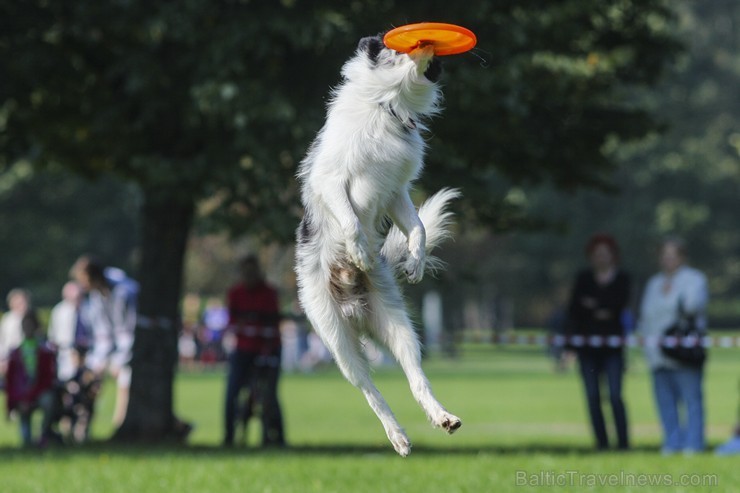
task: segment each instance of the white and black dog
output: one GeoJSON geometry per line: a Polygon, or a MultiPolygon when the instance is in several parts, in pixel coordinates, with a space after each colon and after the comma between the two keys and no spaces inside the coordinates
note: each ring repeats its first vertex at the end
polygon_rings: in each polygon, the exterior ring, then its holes
{"type": "Polygon", "coordinates": [[[405,54],[386,48],[379,36],[362,38],[354,55],[342,68],[343,81],[333,92],[325,124],[310,148],[298,171],[305,214],[297,233],[296,268],[300,301],[311,323],[329,349],[345,377],[363,392],[369,404],[380,420],[391,443],[400,455],[405,456],[410,453],[410,441],[371,379],[368,362],[362,350],[362,337],[368,337],[388,348],[400,364],[408,379],[412,393],[434,426],[452,433],[462,425],[460,419],[450,413],[436,400],[421,367],[420,346],[406,311],[396,279],[405,277],[411,283],[420,282],[426,269],[433,268],[440,262],[426,254],[446,237],[450,213],[445,210],[448,202],[459,195],[455,190],[444,189],[425,202],[417,213],[409,194],[410,184],[421,172],[425,147],[420,131],[425,130],[424,119],[438,113],[441,94],[437,82],[441,67],[430,46],[405,54]]]}

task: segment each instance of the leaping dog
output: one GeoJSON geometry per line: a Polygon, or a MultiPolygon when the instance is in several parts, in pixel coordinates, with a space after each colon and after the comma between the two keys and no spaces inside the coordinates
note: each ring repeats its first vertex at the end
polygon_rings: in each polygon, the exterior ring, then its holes
{"type": "Polygon", "coordinates": [[[333,92],[328,108],[326,121],[298,169],[305,214],[297,232],[296,267],[300,300],[309,320],[328,348],[347,380],[361,390],[382,424],[390,441],[401,456],[408,456],[411,443],[386,402],[371,380],[368,362],[362,350],[361,336],[369,337],[388,348],[400,364],[408,379],[412,393],[433,425],[453,434],[461,425],[460,419],[446,410],[437,400],[421,367],[420,344],[407,314],[397,280],[405,278],[411,283],[419,283],[425,271],[439,266],[439,260],[426,255],[446,237],[451,214],[446,209],[448,203],[459,195],[455,190],[443,189],[424,203],[417,212],[409,193],[412,181],[418,177],[423,167],[425,120],[439,112],[441,92],[437,83],[441,67],[430,46],[405,54],[386,48],[379,36],[361,39],[353,57],[346,62],[342,70],[343,81],[333,92]]]}

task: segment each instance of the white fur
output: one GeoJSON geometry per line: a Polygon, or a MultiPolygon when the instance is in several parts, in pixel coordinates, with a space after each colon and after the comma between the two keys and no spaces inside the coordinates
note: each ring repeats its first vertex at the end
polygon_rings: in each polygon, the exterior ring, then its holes
{"type": "Polygon", "coordinates": [[[400,364],[407,377],[413,394],[433,425],[453,433],[461,424],[460,419],[446,411],[433,395],[428,381],[422,370],[419,343],[407,314],[396,278],[404,275],[410,283],[421,281],[425,268],[438,266],[439,262],[427,261],[427,252],[445,238],[450,215],[444,207],[459,194],[446,188],[428,200],[417,213],[409,195],[410,184],[421,172],[425,145],[419,132],[425,128],[421,119],[437,113],[440,96],[439,87],[424,76],[432,57],[431,49],[417,49],[411,57],[383,47],[375,62],[362,46],[343,68],[344,81],[333,93],[325,123],[299,169],[305,218],[298,232],[296,264],[300,300],[311,323],[331,352],[345,377],[363,392],[369,404],[380,420],[395,450],[404,457],[410,452],[410,441],[371,379],[367,360],[361,348],[361,337],[367,336],[388,348],[400,364]]]}

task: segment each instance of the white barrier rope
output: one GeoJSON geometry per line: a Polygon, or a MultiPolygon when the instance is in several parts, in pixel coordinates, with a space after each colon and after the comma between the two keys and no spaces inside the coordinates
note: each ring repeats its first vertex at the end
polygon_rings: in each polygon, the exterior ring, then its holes
{"type": "MultiPolygon", "coordinates": [[[[226,332],[230,332],[234,334],[250,337],[273,338],[279,336],[280,332],[279,328],[270,326],[259,326],[247,324],[232,324],[222,328],[226,332]]],[[[168,330],[180,327],[170,319],[165,317],[149,317],[141,315],[137,315],[137,326],[143,329],[161,329],[168,330]]]]}
{"type": "Polygon", "coordinates": [[[590,336],[576,335],[569,336],[561,335],[528,335],[506,334],[495,334],[492,339],[493,344],[524,346],[583,347],[592,347],[596,348],[609,347],[613,348],[624,347],[657,347],[663,345],[670,347],[675,347],[679,345],[686,347],[694,347],[700,345],[706,348],[712,347],[733,348],[740,347],[740,336],[706,336],[698,337],[694,336],[682,337],[669,336],[665,337],[632,335],[628,336],[602,336],[594,335],[590,336]]]}

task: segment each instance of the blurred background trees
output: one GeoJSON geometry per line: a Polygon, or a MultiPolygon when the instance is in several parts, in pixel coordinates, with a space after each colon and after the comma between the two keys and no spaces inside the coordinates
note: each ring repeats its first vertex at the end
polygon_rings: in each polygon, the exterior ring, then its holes
{"type": "Polygon", "coordinates": [[[735,90],[740,84],[740,5],[733,2],[673,2],[676,18],[674,33],[686,48],[654,88],[631,92],[630,99],[653,115],[663,126],[638,143],[607,142],[603,150],[619,167],[610,177],[611,193],[585,189],[564,195],[548,183],[537,187],[508,186],[508,193],[526,209],[527,216],[540,218],[552,227],[535,232],[525,231],[495,237],[486,278],[495,284],[496,290],[515,300],[517,324],[540,325],[558,301],[558,293],[569,285],[574,270],[584,262],[583,245],[593,231],[611,231],[622,244],[624,266],[634,274],[635,303],[648,276],[657,269],[656,248],[661,236],[673,234],[683,236],[689,245],[692,263],[707,272],[711,288],[710,319],[714,328],[738,326],[740,317],[740,231],[737,227],[737,212],[740,208],[740,103],[735,90]]]}
{"type": "MultiPolygon", "coordinates": [[[[162,301],[167,292],[178,292],[184,240],[196,219],[198,231],[224,231],[289,242],[300,211],[293,172],[322,121],[329,88],[339,81],[338,71],[361,36],[418,19],[441,19],[470,26],[481,39],[476,53],[446,59],[446,113],[436,122],[420,194],[447,184],[463,188],[466,198],[460,205],[461,219],[493,231],[508,231],[534,222],[512,187],[551,182],[556,189],[574,190],[584,186],[609,187],[616,161],[602,150],[608,142],[627,142],[656,128],[655,121],[630,95],[630,89],[655,82],[663,66],[677,54],[677,44],[670,34],[673,15],[664,2],[599,1],[470,3],[424,2],[299,2],[194,1],[156,6],[142,1],[54,3],[39,1],[3,4],[2,65],[2,123],[0,139],[3,169],[33,164],[36,169],[67,170],[92,179],[114,175],[120,182],[140,205],[138,237],[128,256],[112,251],[108,261],[133,267],[144,286],[144,312],[158,309],[171,316],[174,300],[162,301]]],[[[100,250],[95,242],[109,233],[91,230],[89,250],[100,250]]],[[[32,288],[54,280],[35,275],[24,282],[32,288]]],[[[21,279],[2,279],[5,288],[21,279]]]]}
{"type": "MultiPolygon", "coordinates": [[[[257,249],[263,240],[289,242],[299,211],[293,172],[322,121],[328,89],[339,81],[338,70],[361,36],[418,19],[446,20],[470,26],[481,40],[474,53],[445,59],[445,114],[433,122],[427,170],[420,185],[420,195],[446,185],[462,187],[466,198],[458,205],[462,235],[446,254],[452,260],[450,279],[478,285],[482,277],[495,293],[514,302],[518,323],[538,323],[581,260],[581,244],[592,230],[612,230],[623,243],[626,264],[641,281],[655,268],[650,249],[661,235],[674,232],[688,237],[697,263],[711,273],[716,315],[732,319],[740,310],[730,301],[738,294],[738,234],[733,227],[738,175],[738,39],[738,6],[733,2],[509,2],[451,5],[447,2],[318,2],[198,2],[154,7],[145,2],[77,2],[75,6],[33,2],[1,2],[0,69],[0,210],[1,292],[21,284],[33,289],[39,304],[53,304],[70,263],[81,251],[91,251],[141,277],[154,267],[152,278],[174,277],[176,282],[153,291],[176,291],[181,261],[145,260],[159,244],[170,258],[173,245],[143,235],[142,205],[156,197],[166,218],[173,204],[184,204],[186,215],[176,227],[192,233],[186,285],[192,290],[218,296],[227,283],[234,239],[253,234],[258,239],[239,243],[257,249]],[[220,253],[207,251],[213,243],[223,243],[220,253]],[[671,69],[660,80],[657,75],[668,63],[671,69]],[[458,249],[475,253],[461,258],[458,249]]],[[[157,233],[163,218],[151,217],[157,233]]]]}

